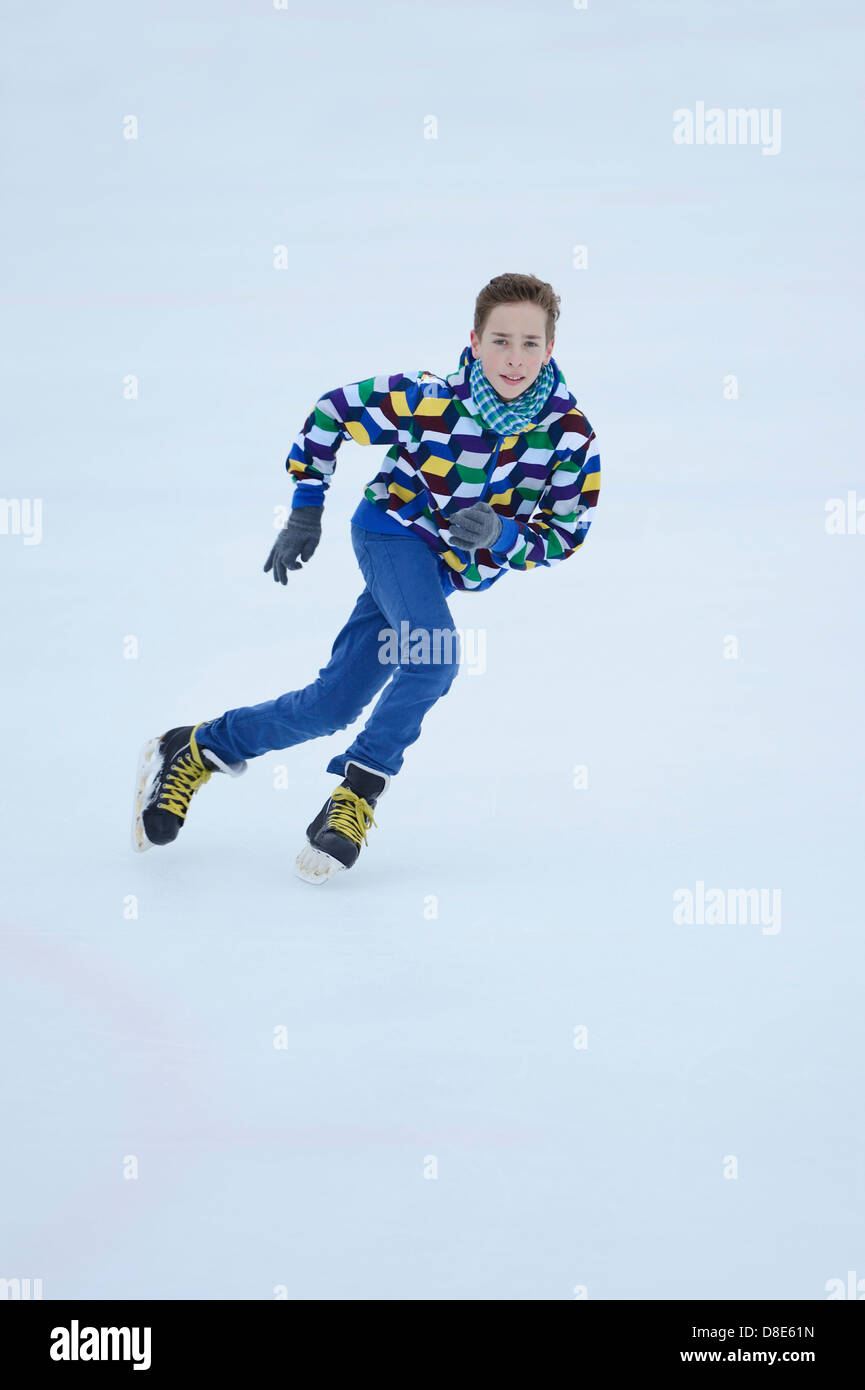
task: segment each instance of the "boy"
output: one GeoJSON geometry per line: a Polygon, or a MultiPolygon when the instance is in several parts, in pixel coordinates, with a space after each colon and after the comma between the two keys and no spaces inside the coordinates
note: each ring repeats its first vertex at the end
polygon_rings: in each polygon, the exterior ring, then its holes
{"type": "Polygon", "coordinates": [[[453,655],[454,630],[446,594],[486,589],[508,570],[524,571],[565,559],[583,544],[600,486],[599,461],[594,432],[569,391],[552,354],[560,301],[551,286],[532,275],[505,274],[492,279],[477,298],[470,346],[463,349],[458,370],[444,379],[425,371],[368,379],[325,393],[313,407],[285,463],[295,485],[291,514],[263,567],[280,584],[312,556],[320,540],[323,505],[342,440],[391,446],[351,519],[352,544],[366,584],[315,683],[262,704],[230,710],[212,721],[172,729],[145,744],[139,765],[133,832],[135,850],[173,842],[184,824],[191,796],[217,771],[236,776],[247,770],[245,759],[345,728],[355,721],[376,692],[385,686],[364,728],[346,751],[330,760],[326,770],[343,778],[309,826],[295,868],[301,879],[319,884],[356,863],[378,800],[402,766],[404,750],[418,738],[424,714],[450,687],[459,667],[453,655]],[[389,666],[382,639],[411,632],[413,649],[395,666],[389,666]],[[438,635],[428,644],[436,659],[414,659],[417,633],[438,635]]]}

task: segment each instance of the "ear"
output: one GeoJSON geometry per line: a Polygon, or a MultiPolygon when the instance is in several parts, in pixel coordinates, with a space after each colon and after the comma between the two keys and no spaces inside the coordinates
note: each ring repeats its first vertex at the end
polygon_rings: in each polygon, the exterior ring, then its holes
{"type": "Polygon", "coordinates": [[[473,328],[470,333],[470,340],[473,351],[476,358],[480,355],[480,339],[473,328]]]}

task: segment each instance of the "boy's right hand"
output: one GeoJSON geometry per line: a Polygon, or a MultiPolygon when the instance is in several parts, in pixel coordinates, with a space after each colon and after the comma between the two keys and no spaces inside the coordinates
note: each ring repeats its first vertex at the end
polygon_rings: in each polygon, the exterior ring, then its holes
{"type": "Polygon", "coordinates": [[[287,570],[298,570],[302,568],[297,559],[308,561],[318,545],[321,535],[321,519],[324,506],[302,506],[292,510],[288,520],[276,539],[264,567],[265,573],[272,569],[275,582],[287,583],[287,570]]]}

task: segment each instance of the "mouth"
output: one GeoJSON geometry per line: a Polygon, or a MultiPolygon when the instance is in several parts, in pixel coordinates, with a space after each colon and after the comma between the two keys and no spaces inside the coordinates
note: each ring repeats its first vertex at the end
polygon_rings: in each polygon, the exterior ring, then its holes
{"type": "Polygon", "coordinates": [[[502,379],[510,384],[518,384],[526,378],[523,376],[519,376],[515,377],[502,374],[502,379]]]}

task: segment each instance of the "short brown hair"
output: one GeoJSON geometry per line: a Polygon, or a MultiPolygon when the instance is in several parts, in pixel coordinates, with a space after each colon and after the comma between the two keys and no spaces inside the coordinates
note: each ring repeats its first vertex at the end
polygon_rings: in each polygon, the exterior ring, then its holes
{"type": "Polygon", "coordinates": [[[547,344],[553,339],[557,320],[560,312],[560,298],[551,285],[530,274],[506,273],[493,278],[482,290],[477,297],[474,315],[474,331],[481,337],[492,309],[497,305],[518,302],[534,302],[546,312],[546,340],[547,344]]]}

